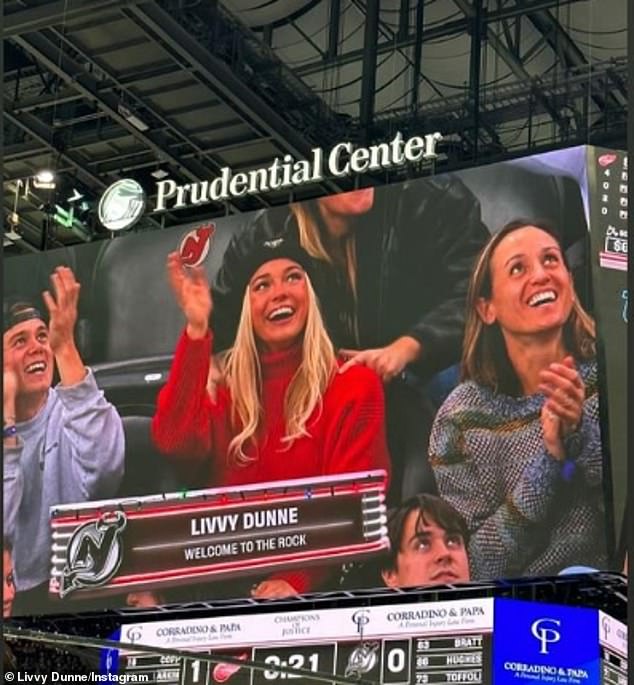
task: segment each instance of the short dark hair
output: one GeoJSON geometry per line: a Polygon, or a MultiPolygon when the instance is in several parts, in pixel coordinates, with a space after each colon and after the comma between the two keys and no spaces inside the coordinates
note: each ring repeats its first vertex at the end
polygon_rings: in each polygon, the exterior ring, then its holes
{"type": "Polygon", "coordinates": [[[12,553],[13,547],[11,540],[6,536],[3,536],[2,543],[2,550],[4,554],[5,550],[7,552],[12,553]]]}
{"type": "Polygon", "coordinates": [[[418,511],[417,527],[421,525],[429,525],[430,520],[448,533],[461,535],[466,547],[469,540],[469,531],[465,519],[449,502],[437,496],[428,494],[418,494],[406,500],[388,514],[388,530],[391,546],[390,550],[385,554],[381,562],[381,571],[395,571],[397,566],[397,557],[402,545],[402,537],[406,521],[411,512],[418,511]]]}

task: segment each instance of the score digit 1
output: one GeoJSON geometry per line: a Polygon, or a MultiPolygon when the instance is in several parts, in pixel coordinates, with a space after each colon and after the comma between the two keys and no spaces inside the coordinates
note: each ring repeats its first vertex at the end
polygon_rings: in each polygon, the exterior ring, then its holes
{"type": "Polygon", "coordinates": [[[194,658],[190,658],[184,657],[182,664],[182,668],[181,672],[180,685],[206,685],[208,680],[209,668],[209,662],[194,658]]]}

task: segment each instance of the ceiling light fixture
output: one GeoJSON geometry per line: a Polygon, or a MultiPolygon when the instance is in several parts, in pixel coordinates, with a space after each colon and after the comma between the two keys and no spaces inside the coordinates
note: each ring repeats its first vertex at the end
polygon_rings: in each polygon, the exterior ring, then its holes
{"type": "Polygon", "coordinates": [[[56,187],[55,176],[53,172],[45,169],[46,170],[42,170],[33,176],[33,186],[37,189],[53,189],[56,187]]]}
{"type": "Polygon", "coordinates": [[[126,121],[142,132],[148,131],[150,127],[141,119],[128,108],[120,103],[118,106],[118,113],[126,119],[126,121]]]}
{"type": "Polygon", "coordinates": [[[151,171],[151,176],[158,180],[160,180],[168,176],[168,172],[162,169],[157,169],[152,172],[151,171]]]}

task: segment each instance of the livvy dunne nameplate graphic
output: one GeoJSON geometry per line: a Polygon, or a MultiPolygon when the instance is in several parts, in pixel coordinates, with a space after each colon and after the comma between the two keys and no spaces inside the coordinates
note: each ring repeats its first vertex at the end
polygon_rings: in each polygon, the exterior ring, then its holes
{"type": "Polygon", "coordinates": [[[62,597],[158,588],[255,574],[310,565],[339,563],[377,553],[389,547],[384,499],[386,476],[383,470],[329,477],[278,482],[240,488],[220,488],[118,501],[94,502],[77,506],[57,507],[51,510],[53,548],[50,593],[62,597]]]}

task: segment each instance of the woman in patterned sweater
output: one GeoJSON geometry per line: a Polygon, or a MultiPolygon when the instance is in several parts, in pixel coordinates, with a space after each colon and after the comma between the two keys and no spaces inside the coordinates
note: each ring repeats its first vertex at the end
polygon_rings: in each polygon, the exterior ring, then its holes
{"type": "Polygon", "coordinates": [[[594,322],[579,304],[559,241],[549,226],[516,220],[494,235],[483,249],[471,279],[462,363],[462,383],[452,392],[438,412],[430,439],[430,458],[440,492],[465,518],[471,533],[469,552],[473,579],[554,574],[575,563],[604,568],[606,563],[602,470],[594,322]]]}

